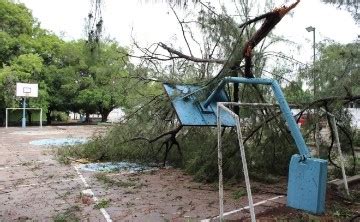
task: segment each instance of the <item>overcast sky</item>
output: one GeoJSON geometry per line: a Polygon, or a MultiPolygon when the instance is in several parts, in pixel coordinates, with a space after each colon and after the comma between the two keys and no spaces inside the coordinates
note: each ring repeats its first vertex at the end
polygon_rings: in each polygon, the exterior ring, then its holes
{"type": "MultiPolygon", "coordinates": [[[[168,6],[160,0],[154,3],[154,1],[136,0],[103,0],[103,13],[105,33],[109,36],[118,40],[122,46],[130,46],[132,41],[130,36],[133,35],[140,44],[145,45],[156,42],[174,43],[181,38],[180,30],[175,17],[168,6]]],[[[305,28],[310,25],[316,27],[316,40],[319,41],[326,39],[331,39],[341,43],[348,43],[356,40],[358,35],[360,35],[360,27],[353,20],[351,16],[348,12],[340,10],[333,6],[321,3],[320,0],[302,0],[299,4],[293,11],[292,16],[286,16],[277,26],[274,30],[275,34],[281,35],[300,45],[299,53],[301,57],[311,59],[312,34],[307,32],[305,28]]],[[[90,10],[90,4],[91,0],[17,0],[23,3],[32,10],[33,14],[39,21],[42,27],[52,31],[68,40],[84,38],[84,20],[90,10]]],[[[277,0],[279,6],[286,2],[293,2],[286,0],[277,0]]]]}

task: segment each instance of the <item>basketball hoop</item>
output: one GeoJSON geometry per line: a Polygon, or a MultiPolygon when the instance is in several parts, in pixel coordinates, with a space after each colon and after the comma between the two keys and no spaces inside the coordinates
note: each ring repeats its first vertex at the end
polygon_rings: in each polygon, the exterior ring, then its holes
{"type": "Polygon", "coordinates": [[[16,83],[16,96],[19,97],[38,97],[38,84],[20,83],[16,83]]]}
{"type": "Polygon", "coordinates": [[[38,97],[38,84],[20,83],[16,83],[16,96],[18,97],[22,97],[23,99],[23,111],[22,124],[22,128],[25,128],[26,126],[26,117],[25,113],[26,107],[26,98],[33,97],[38,97]]]}

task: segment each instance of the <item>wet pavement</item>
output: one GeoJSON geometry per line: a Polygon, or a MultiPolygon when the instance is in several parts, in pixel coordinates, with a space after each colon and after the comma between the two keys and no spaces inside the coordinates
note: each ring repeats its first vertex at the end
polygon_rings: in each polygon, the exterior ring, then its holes
{"type": "Polygon", "coordinates": [[[29,144],[38,146],[47,147],[52,147],[67,146],[71,146],[81,144],[83,144],[87,142],[87,139],[81,138],[52,138],[48,139],[43,139],[30,141],[29,144]]]}

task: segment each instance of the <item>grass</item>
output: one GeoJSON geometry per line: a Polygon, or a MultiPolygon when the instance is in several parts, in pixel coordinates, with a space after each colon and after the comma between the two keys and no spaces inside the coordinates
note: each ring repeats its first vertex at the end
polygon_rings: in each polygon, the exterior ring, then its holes
{"type": "Polygon", "coordinates": [[[80,156],[81,150],[82,145],[77,145],[73,146],[66,146],[55,149],[53,149],[53,151],[55,154],[57,158],[58,162],[59,162],[66,165],[70,164],[73,159],[73,157],[77,157],[76,158],[80,156]]]}
{"type": "Polygon", "coordinates": [[[353,216],[353,212],[348,208],[339,204],[334,204],[331,209],[331,212],[332,216],[336,217],[337,218],[349,218],[353,216]]]}
{"type": "Polygon", "coordinates": [[[137,185],[136,183],[132,181],[128,181],[116,180],[111,178],[105,173],[96,173],[95,176],[96,179],[101,182],[109,186],[115,186],[127,188],[130,187],[135,187],[137,185]]]}
{"type": "Polygon", "coordinates": [[[54,220],[54,222],[76,222],[80,221],[80,220],[75,213],[80,211],[80,207],[75,205],[65,210],[64,212],[60,213],[53,218],[54,220]]]}
{"type": "Polygon", "coordinates": [[[107,208],[110,202],[110,200],[104,199],[102,200],[101,200],[96,204],[95,204],[94,208],[96,209],[107,208]]]}
{"type": "Polygon", "coordinates": [[[246,189],[244,188],[239,188],[239,189],[235,191],[232,193],[232,197],[236,200],[239,199],[247,194],[246,189]]]}

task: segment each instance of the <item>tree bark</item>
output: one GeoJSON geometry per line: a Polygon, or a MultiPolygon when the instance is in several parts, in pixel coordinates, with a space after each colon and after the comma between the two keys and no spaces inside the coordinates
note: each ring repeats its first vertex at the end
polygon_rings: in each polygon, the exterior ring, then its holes
{"type": "Polygon", "coordinates": [[[90,123],[90,113],[88,112],[86,112],[86,116],[85,121],[86,123],[90,123]]]}
{"type": "Polygon", "coordinates": [[[102,109],[100,113],[101,115],[101,122],[106,122],[108,118],[108,116],[112,110],[113,109],[102,109]]]}
{"type": "Polygon", "coordinates": [[[46,112],[46,117],[47,125],[51,125],[51,111],[49,108],[47,114],[46,112]]]}
{"type": "Polygon", "coordinates": [[[28,110],[27,109],[27,113],[28,119],[27,117],[28,121],[28,125],[31,126],[32,124],[32,112],[28,110]]]}
{"type": "Polygon", "coordinates": [[[0,110],[0,126],[4,126],[5,112],[4,111],[0,110]]]}

